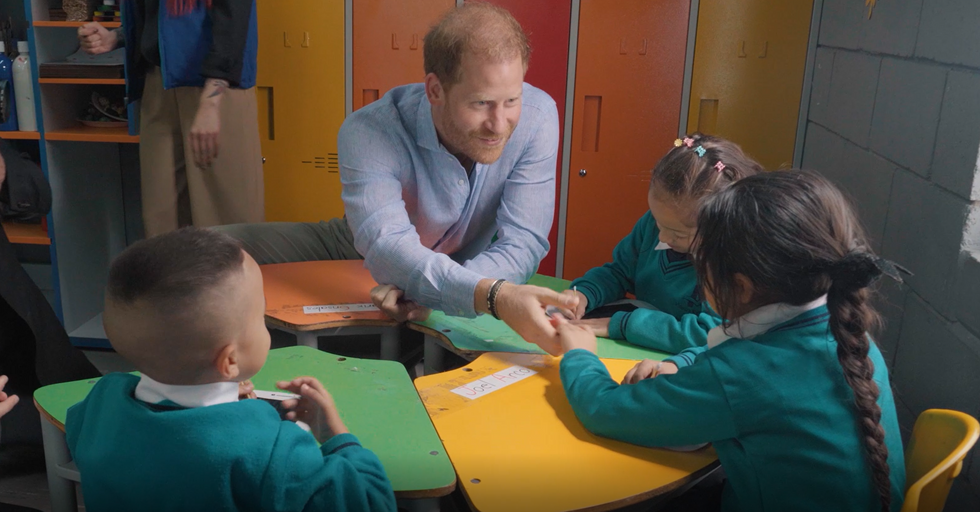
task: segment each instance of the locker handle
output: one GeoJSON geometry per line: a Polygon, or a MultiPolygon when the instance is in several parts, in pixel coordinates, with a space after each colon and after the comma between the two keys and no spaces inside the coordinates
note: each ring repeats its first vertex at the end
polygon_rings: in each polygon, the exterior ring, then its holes
{"type": "Polygon", "coordinates": [[[413,34],[412,37],[412,42],[410,46],[410,50],[417,50],[419,47],[419,38],[418,34],[413,34]]]}
{"type": "Polygon", "coordinates": [[[599,151],[599,122],[602,115],[602,96],[585,96],[585,108],[583,109],[582,138],[582,151],[589,153],[594,153],[599,151]]]}
{"type": "Polygon", "coordinates": [[[274,87],[264,87],[256,86],[260,124],[260,128],[265,128],[266,133],[268,140],[275,141],[274,87]]]}
{"type": "Polygon", "coordinates": [[[373,102],[378,100],[379,96],[379,89],[363,89],[362,94],[362,106],[365,106],[373,102]]]}
{"type": "Polygon", "coordinates": [[[703,99],[700,100],[697,130],[704,134],[715,134],[717,122],[719,99],[703,99]]]}

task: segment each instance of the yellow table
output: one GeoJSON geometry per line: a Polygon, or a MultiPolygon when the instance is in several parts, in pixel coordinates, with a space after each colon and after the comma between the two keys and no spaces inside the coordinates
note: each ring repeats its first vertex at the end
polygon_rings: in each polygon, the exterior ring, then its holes
{"type": "MultiPolygon", "coordinates": [[[[645,448],[596,436],[587,431],[575,416],[568,402],[559,378],[559,359],[544,355],[504,353],[487,353],[460,369],[416,379],[415,384],[456,470],[458,479],[472,508],[481,512],[527,510],[542,512],[573,510],[610,510],[663,494],[699,479],[718,466],[716,454],[710,447],[692,452],[678,452],[662,449],[645,448]]],[[[621,379],[636,361],[603,359],[614,379],[621,379]]]]}

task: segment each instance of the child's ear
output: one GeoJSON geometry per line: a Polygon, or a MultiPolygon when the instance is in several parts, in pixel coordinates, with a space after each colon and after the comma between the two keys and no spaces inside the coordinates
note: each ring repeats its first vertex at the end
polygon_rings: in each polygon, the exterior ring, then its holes
{"type": "Polygon", "coordinates": [[[235,343],[230,343],[220,349],[214,361],[214,368],[224,380],[231,381],[238,377],[240,370],[237,361],[237,353],[235,343]]]}
{"type": "Polygon", "coordinates": [[[753,282],[745,275],[741,273],[736,273],[734,277],[737,290],[737,298],[740,305],[748,305],[752,303],[755,294],[753,282]]]}

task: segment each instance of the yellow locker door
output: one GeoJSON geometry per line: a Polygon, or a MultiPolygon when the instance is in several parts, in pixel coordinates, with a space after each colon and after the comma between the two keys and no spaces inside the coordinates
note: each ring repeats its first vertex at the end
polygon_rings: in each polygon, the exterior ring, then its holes
{"type": "Polygon", "coordinates": [[[774,2],[770,0],[701,0],[699,7],[688,125],[688,132],[699,131],[728,138],[738,143],[767,169],[792,166],[813,4],[812,0],[774,2]]]}
{"type": "Polygon", "coordinates": [[[260,131],[264,162],[267,221],[315,221],[342,216],[344,212],[337,162],[337,134],[344,118],[344,0],[257,0],[259,36],[258,74],[256,92],[259,103],[260,131]]]}

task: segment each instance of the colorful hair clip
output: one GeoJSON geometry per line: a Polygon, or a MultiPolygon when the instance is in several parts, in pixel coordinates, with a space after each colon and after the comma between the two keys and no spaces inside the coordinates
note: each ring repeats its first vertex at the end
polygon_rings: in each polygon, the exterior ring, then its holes
{"type": "Polygon", "coordinates": [[[683,138],[683,142],[688,148],[692,148],[693,147],[694,139],[687,137],[683,138]]]}
{"type": "Polygon", "coordinates": [[[717,172],[722,173],[726,166],[720,160],[715,164],[714,168],[715,168],[717,172]]]}
{"type": "Polygon", "coordinates": [[[700,145],[693,149],[697,154],[699,158],[704,156],[706,152],[705,148],[702,148],[704,147],[700,145]]]}
{"type": "Polygon", "coordinates": [[[679,139],[675,139],[674,144],[675,147],[680,147],[683,143],[683,141],[682,140],[678,138],[679,139]]]}

